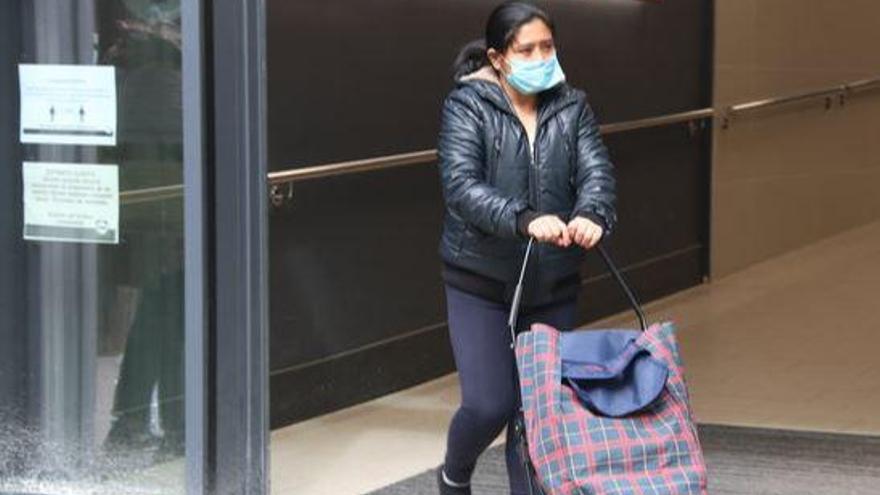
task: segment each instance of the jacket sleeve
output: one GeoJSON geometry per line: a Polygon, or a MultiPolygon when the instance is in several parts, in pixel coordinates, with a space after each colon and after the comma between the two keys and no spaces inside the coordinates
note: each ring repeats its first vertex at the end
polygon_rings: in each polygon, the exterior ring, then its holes
{"type": "Polygon", "coordinates": [[[521,237],[517,227],[517,215],[528,208],[528,204],[520,199],[505,196],[487,182],[485,174],[486,162],[483,124],[480,117],[466,104],[456,97],[448,97],[444,103],[438,147],[439,167],[444,197],[448,208],[466,221],[488,234],[506,238],[521,237]]]}
{"type": "Polygon", "coordinates": [[[573,215],[586,217],[600,224],[604,230],[603,237],[612,233],[617,225],[616,206],[616,183],[613,166],[610,160],[608,151],[601,138],[596,117],[586,100],[578,116],[576,149],[577,153],[576,168],[574,175],[574,181],[577,191],[577,197],[573,215]]]}

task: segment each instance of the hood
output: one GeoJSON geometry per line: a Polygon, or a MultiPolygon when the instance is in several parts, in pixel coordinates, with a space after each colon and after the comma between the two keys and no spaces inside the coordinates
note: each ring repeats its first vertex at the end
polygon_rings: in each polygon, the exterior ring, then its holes
{"type": "Polygon", "coordinates": [[[471,87],[484,99],[492,103],[500,109],[511,114],[515,114],[502,87],[499,79],[494,69],[490,65],[485,65],[479,69],[458,79],[457,84],[471,87]]]}

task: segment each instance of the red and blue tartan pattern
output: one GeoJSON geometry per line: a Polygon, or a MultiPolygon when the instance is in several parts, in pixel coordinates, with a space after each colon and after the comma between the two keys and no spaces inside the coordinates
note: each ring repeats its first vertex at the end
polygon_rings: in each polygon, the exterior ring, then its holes
{"type": "Polygon", "coordinates": [[[558,331],[546,325],[536,323],[531,331],[519,334],[516,350],[529,455],[542,487],[550,495],[707,495],[707,474],[694,416],[689,401],[682,360],[679,352],[672,322],[654,323],[635,341],[670,368],[666,386],[657,401],[646,409],[623,418],[600,417],[581,404],[573,391],[562,383],[558,331]]]}

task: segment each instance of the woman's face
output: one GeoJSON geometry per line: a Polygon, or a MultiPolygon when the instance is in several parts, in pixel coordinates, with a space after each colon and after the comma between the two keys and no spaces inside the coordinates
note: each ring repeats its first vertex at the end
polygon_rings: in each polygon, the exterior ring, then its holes
{"type": "Polygon", "coordinates": [[[500,53],[493,49],[489,49],[489,58],[496,70],[506,74],[510,72],[510,60],[527,61],[546,60],[555,54],[555,47],[552,33],[548,26],[541,19],[534,19],[520,27],[513,41],[505,51],[500,53]]]}

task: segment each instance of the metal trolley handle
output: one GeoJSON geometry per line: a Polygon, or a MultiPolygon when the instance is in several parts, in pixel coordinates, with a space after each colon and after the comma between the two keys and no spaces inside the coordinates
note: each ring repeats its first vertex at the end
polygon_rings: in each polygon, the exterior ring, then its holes
{"type": "MultiPolygon", "coordinates": [[[[623,277],[609,256],[603,244],[604,240],[600,239],[596,246],[606,266],[624,293],[638,318],[641,330],[645,331],[647,328],[646,320],[641,307],[635,296],[625,281],[623,277]]],[[[511,335],[511,346],[515,346],[515,340],[516,328],[521,301],[524,280],[527,266],[535,240],[534,238],[530,238],[525,253],[517,284],[514,293],[509,314],[508,323],[511,335]]]]}

